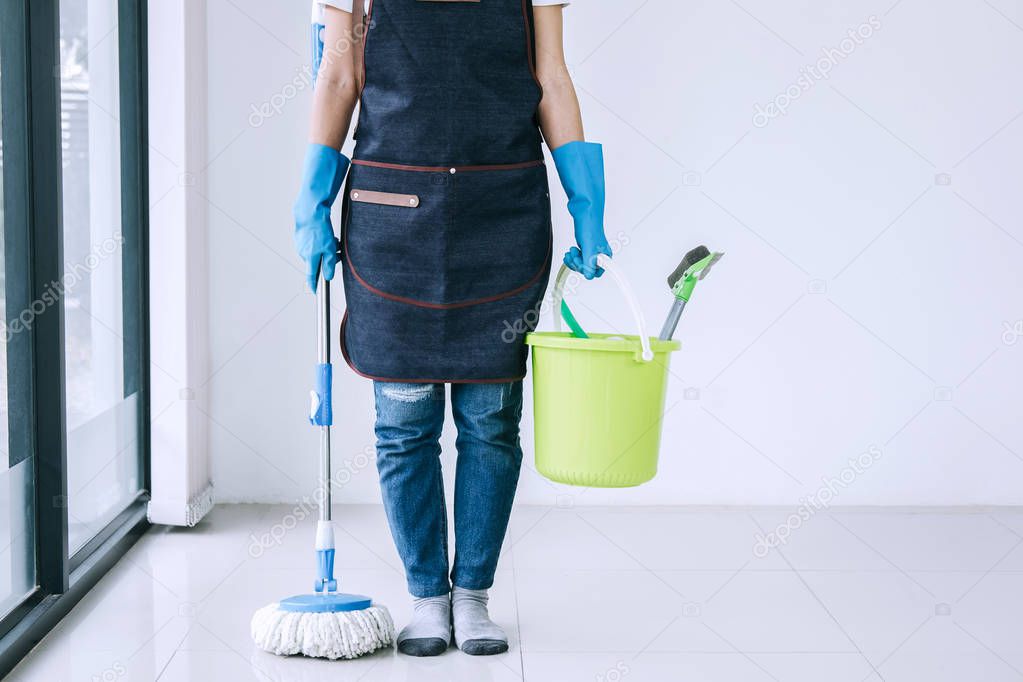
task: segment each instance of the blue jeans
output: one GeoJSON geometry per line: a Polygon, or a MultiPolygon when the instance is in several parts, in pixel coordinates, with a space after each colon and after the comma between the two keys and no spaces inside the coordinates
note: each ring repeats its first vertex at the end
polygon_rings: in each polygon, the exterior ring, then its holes
{"type": "Polygon", "coordinates": [[[376,409],[377,462],[384,504],[394,541],[405,568],[409,591],[415,598],[448,594],[452,585],[468,589],[488,589],[492,584],[519,476],[522,454],[519,442],[519,424],[522,407],[522,382],[451,385],[451,406],[458,433],[454,509],[455,554],[449,582],[448,569],[448,533],[439,441],[444,419],[445,385],[378,382],[374,382],[376,409]]]}

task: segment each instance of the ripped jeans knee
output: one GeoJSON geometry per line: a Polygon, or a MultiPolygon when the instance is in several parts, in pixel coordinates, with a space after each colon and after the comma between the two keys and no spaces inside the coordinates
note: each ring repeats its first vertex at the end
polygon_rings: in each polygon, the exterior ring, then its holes
{"type": "Polygon", "coordinates": [[[375,389],[378,397],[403,403],[415,403],[430,400],[443,400],[444,394],[443,384],[398,383],[386,382],[377,382],[375,389]]]}

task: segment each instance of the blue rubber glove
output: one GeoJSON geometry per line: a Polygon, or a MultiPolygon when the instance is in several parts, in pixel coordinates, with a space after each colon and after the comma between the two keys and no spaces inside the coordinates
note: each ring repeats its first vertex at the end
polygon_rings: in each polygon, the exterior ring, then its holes
{"type": "Polygon", "coordinates": [[[333,278],[337,260],[337,241],[330,220],[330,211],[351,161],[337,150],[320,144],[309,144],[305,160],[301,189],[293,208],[295,223],[294,242],[298,255],[306,262],[308,285],[314,293],[321,268],[326,281],[333,278]]]}
{"type": "Polygon", "coordinates": [[[565,255],[564,262],[570,268],[590,279],[601,276],[604,270],[596,265],[597,254],[613,255],[604,233],[605,182],[602,149],[601,144],[578,141],[573,141],[554,149],[552,154],[560,179],[569,199],[568,209],[574,220],[576,247],[572,247],[565,255]]]}

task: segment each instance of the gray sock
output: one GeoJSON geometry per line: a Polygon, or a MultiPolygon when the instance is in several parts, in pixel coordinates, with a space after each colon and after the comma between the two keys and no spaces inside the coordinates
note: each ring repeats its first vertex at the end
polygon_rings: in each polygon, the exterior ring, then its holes
{"type": "Polygon", "coordinates": [[[446,651],[450,643],[451,629],[451,604],[449,594],[425,598],[415,598],[413,602],[413,618],[399,633],[397,637],[398,650],[405,654],[415,656],[436,656],[446,651]]]}
{"type": "Polygon", "coordinates": [[[508,650],[508,638],[504,631],[490,620],[487,606],[488,602],[487,590],[471,590],[454,586],[452,593],[452,605],[455,640],[458,647],[464,652],[471,655],[489,655],[503,653],[508,650]]]}

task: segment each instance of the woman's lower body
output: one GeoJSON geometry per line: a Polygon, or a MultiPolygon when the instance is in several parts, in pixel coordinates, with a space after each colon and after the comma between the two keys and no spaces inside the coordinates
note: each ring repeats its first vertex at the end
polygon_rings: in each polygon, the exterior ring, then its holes
{"type": "Polygon", "coordinates": [[[507,649],[505,634],[490,622],[486,612],[486,591],[492,585],[511,510],[523,456],[518,438],[522,404],[522,382],[451,384],[451,407],[457,431],[454,509],[454,558],[449,571],[448,526],[439,445],[446,405],[444,385],[374,382],[376,405],[377,462],[384,504],[394,541],[405,568],[409,591],[415,599],[416,614],[412,622],[399,636],[399,650],[416,655],[435,655],[447,648],[453,599],[456,641],[466,653],[498,653],[507,649]]]}

